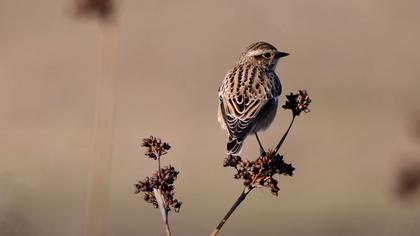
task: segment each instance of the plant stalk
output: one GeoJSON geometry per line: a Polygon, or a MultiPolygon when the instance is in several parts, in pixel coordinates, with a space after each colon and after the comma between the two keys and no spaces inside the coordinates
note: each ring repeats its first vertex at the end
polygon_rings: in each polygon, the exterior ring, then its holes
{"type": "Polygon", "coordinates": [[[168,218],[168,212],[165,206],[164,196],[163,195],[159,189],[154,188],[153,191],[159,207],[165,227],[166,232],[167,236],[171,236],[171,232],[169,227],[168,218]]]}
{"type": "Polygon", "coordinates": [[[157,158],[158,166],[158,179],[160,182],[161,176],[161,166],[160,157],[158,154],[157,158]]]}
{"type": "Polygon", "coordinates": [[[170,228],[168,223],[166,223],[165,226],[167,236],[171,236],[171,233],[170,228]]]}
{"type": "Polygon", "coordinates": [[[289,132],[294,122],[296,116],[294,114],[293,117],[286,132],[285,132],[283,136],[277,145],[274,152],[274,155],[277,154],[277,153],[279,150],[281,146],[285,140],[285,139],[289,132]]]}
{"type": "Polygon", "coordinates": [[[104,231],[105,225],[106,211],[108,203],[108,197],[112,150],[114,107],[115,88],[114,84],[117,76],[117,40],[118,36],[117,31],[117,25],[114,20],[100,21],[101,38],[100,42],[102,51],[102,56],[101,73],[97,80],[96,89],[95,112],[94,129],[92,147],[92,154],[90,162],[89,179],[89,184],[87,200],[87,230],[86,235],[93,236],[102,236],[106,233],[104,231]]]}
{"type": "Polygon", "coordinates": [[[245,188],[230,209],[222,219],[216,228],[212,233],[211,236],[216,236],[221,229],[225,223],[229,218],[231,215],[242,202],[250,192],[253,188],[251,187],[245,187],[245,188]]]}
{"type": "MultiPolygon", "coordinates": [[[[157,201],[162,217],[164,223],[167,236],[171,236],[171,233],[168,221],[168,213],[167,209],[165,205],[165,201],[164,197],[162,193],[159,189],[154,188],[153,191],[154,191],[154,195],[157,201]]],[[[161,166],[160,157],[158,154],[157,158],[158,166],[158,181],[160,182],[162,181],[161,172],[161,166]]]]}

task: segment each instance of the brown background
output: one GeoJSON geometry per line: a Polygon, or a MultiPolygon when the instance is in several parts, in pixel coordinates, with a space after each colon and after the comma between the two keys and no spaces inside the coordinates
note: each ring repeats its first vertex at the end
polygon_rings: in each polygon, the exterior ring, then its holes
{"type": "MultiPolygon", "coordinates": [[[[152,134],[164,138],[174,147],[162,163],[175,165],[181,172],[176,184],[176,196],[184,202],[180,214],[170,213],[170,220],[174,235],[208,235],[240,192],[243,185],[232,178],[233,170],[222,167],[226,137],[216,121],[217,89],[224,75],[247,45],[255,41],[264,40],[292,54],[279,63],[278,70],[285,93],[306,87],[312,98],[311,113],[299,117],[282,151],[286,159],[296,167],[295,176],[280,178],[280,195],[278,199],[264,189],[253,192],[222,230],[222,235],[359,235],[420,235],[420,201],[401,202],[393,192],[396,171],[405,159],[419,156],[420,150],[411,132],[413,116],[419,111],[420,2],[413,0],[298,1],[294,0],[276,1],[144,1],[126,0],[120,2],[118,18],[119,44],[112,160],[105,235],[164,235],[159,213],[134,193],[133,183],[155,171],[155,163],[143,157],[139,144],[142,137],[152,134]]],[[[101,50],[98,41],[100,30],[97,21],[74,18],[71,0],[0,0],[0,234],[7,236],[84,235],[87,227],[86,209],[94,117],[96,82],[99,75],[101,50]]],[[[275,124],[260,137],[267,146],[273,146],[286,127],[291,115],[280,109],[275,124]]],[[[244,156],[252,159],[258,151],[254,138],[247,140],[244,156]]]]}

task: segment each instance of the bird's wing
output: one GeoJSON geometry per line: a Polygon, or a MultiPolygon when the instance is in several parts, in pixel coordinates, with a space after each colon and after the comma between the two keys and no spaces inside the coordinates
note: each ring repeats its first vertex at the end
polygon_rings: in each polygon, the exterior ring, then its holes
{"type": "Polygon", "coordinates": [[[228,72],[219,90],[220,108],[225,122],[231,138],[236,139],[243,139],[247,136],[254,125],[260,112],[269,100],[273,99],[279,95],[281,90],[278,78],[274,78],[275,74],[271,75],[258,66],[244,65],[238,65],[228,72]]]}

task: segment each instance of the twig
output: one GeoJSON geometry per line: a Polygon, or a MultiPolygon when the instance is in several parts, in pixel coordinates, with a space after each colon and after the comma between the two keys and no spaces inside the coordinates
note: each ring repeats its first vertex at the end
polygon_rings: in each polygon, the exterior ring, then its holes
{"type": "Polygon", "coordinates": [[[167,236],[171,236],[171,233],[170,228],[168,223],[167,224],[166,222],[165,227],[166,230],[167,236]]]}
{"type": "Polygon", "coordinates": [[[168,218],[168,212],[165,205],[164,200],[164,198],[160,190],[155,188],[154,187],[153,191],[159,207],[162,217],[163,221],[165,225],[165,229],[167,234],[167,236],[171,236],[171,232],[169,227],[168,218]]]}
{"type": "Polygon", "coordinates": [[[214,231],[212,232],[211,236],[216,236],[227,220],[228,220],[231,215],[242,202],[250,192],[253,188],[245,187],[245,188],[242,192],[238,198],[227,213],[222,219],[214,231]]]}
{"type": "Polygon", "coordinates": [[[158,180],[160,180],[161,176],[161,168],[160,155],[157,156],[158,168],[158,180]]]}
{"type": "MultiPolygon", "coordinates": [[[[168,221],[168,211],[165,205],[165,202],[164,197],[160,190],[155,188],[153,190],[155,198],[156,198],[163,220],[165,227],[165,231],[166,229],[167,236],[171,236],[171,233],[168,221]]],[[[161,177],[161,168],[160,155],[157,155],[158,169],[158,181],[162,182],[161,177]]]]}
{"type": "Polygon", "coordinates": [[[287,136],[294,122],[296,115],[293,115],[293,117],[286,132],[285,132],[283,136],[277,145],[274,151],[274,155],[275,153],[276,155],[279,150],[281,146],[285,140],[285,139],[287,136]]]}
{"type": "Polygon", "coordinates": [[[87,235],[94,236],[100,236],[104,235],[104,229],[109,186],[111,160],[114,108],[115,84],[117,65],[116,57],[117,49],[117,26],[115,21],[111,20],[101,21],[100,24],[102,35],[101,39],[102,57],[102,71],[100,76],[97,81],[96,89],[95,114],[93,141],[93,153],[91,158],[89,178],[89,184],[87,214],[87,235]]]}
{"type": "Polygon", "coordinates": [[[168,143],[162,141],[158,138],[151,136],[148,138],[143,138],[142,147],[145,147],[145,156],[157,161],[157,166],[158,170],[154,173],[152,177],[146,177],[144,181],[139,181],[135,186],[135,193],[144,192],[144,201],[151,203],[160,210],[162,217],[166,233],[167,236],[171,236],[171,232],[168,221],[168,214],[171,208],[177,213],[183,203],[174,198],[174,183],[179,173],[174,167],[168,166],[161,168],[161,157],[166,154],[171,147],[168,143]]]}

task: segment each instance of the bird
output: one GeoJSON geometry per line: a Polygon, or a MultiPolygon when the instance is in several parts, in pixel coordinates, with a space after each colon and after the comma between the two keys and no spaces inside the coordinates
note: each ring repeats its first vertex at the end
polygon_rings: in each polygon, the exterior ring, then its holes
{"type": "Polygon", "coordinates": [[[265,151],[261,143],[257,133],[266,130],[275,118],[278,105],[278,98],[281,94],[282,90],[281,82],[275,71],[279,59],[289,55],[289,53],[278,51],[272,44],[265,42],[256,42],[248,46],[245,51],[241,53],[238,61],[234,67],[230,69],[224,78],[218,92],[219,103],[217,119],[223,129],[227,130],[229,136],[226,147],[228,155],[238,156],[242,149],[243,143],[247,136],[254,134],[258,142],[260,150],[260,155],[265,155],[265,151]]]}

